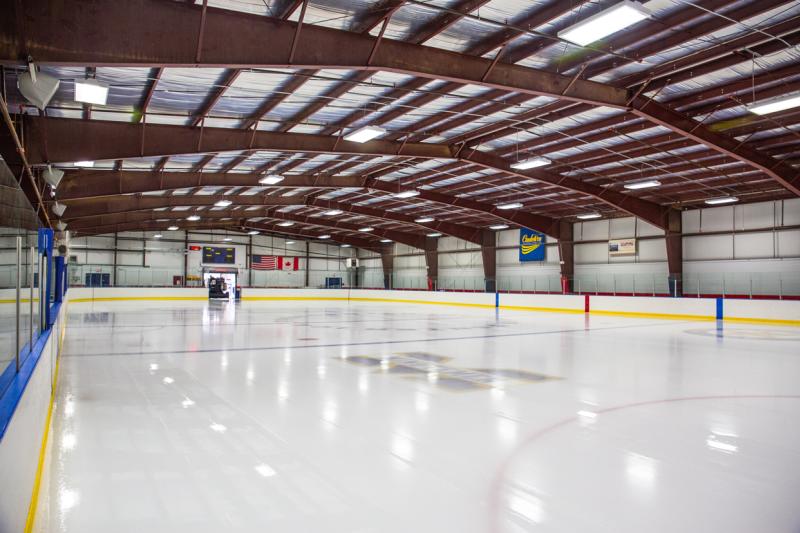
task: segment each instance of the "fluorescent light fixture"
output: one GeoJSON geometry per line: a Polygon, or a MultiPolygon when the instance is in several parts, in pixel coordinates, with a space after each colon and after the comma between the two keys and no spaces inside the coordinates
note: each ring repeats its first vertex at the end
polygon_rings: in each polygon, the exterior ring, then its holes
{"type": "Polygon", "coordinates": [[[585,214],[577,215],[577,218],[583,220],[589,220],[594,219],[601,218],[601,215],[598,213],[587,213],[585,214]]]}
{"type": "Polygon", "coordinates": [[[169,226],[167,229],[170,231],[177,231],[179,229],[178,226],[169,226]]]}
{"type": "Polygon", "coordinates": [[[394,242],[390,239],[381,239],[380,242],[383,243],[389,243],[394,242]]]}
{"type": "Polygon", "coordinates": [[[96,162],[92,161],[77,161],[72,164],[76,167],[87,168],[93,168],[96,162]]]}
{"type": "Polygon", "coordinates": [[[64,213],[67,208],[67,206],[58,202],[54,202],[56,203],[53,203],[51,208],[53,212],[54,213],[59,217],[61,217],[64,213]]]}
{"type": "Polygon", "coordinates": [[[706,199],[705,203],[709,205],[716,205],[732,203],[738,202],[739,199],[737,197],[729,196],[730,197],[725,197],[706,199]]]}
{"type": "Polygon", "coordinates": [[[153,237],[153,238],[158,239],[162,238],[164,236],[161,234],[155,234],[153,237]]]}
{"type": "Polygon", "coordinates": [[[228,242],[232,241],[232,238],[228,237],[227,237],[223,239],[223,241],[228,242]]]}
{"type": "Polygon", "coordinates": [[[405,191],[402,191],[394,194],[394,197],[403,199],[417,196],[421,193],[420,192],[416,190],[409,190],[405,191]]]}
{"type": "Polygon", "coordinates": [[[278,175],[269,175],[260,179],[259,182],[260,184],[269,185],[274,185],[283,181],[285,177],[278,175]]]}
{"type": "Polygon", "coordinates": [[[624,188],[631,190],[636,190],[657,187],[661,185],[661,182],[657,180],[648,180],[644,181],[641,181],[624,184],[624,188]]]}
{"type": "Polygon", "coordinates": [[[277,224],[278,226],[283,227],[290,227],[294,225],[294,222],[289,221],[285,221],[277,224]]]}
{"type": "Polygon", "coordinates": [[[385,129],[375,126],[365,126],[352,132],[344,137],[345,140],[354,142],[363,143],[383,135],[387,132],[385,129]]]}
{"type": "Polygon", "coordinates": [[[513,163],[510,166],[512,169],[523,170],[549,165],[552,161],[544,157],[537,156],[513,163]]]}
{"type": "Polygon", "coordinates": [[[248,235],[258,235],[260,232],[256,230],[253,230],[248,232],[248,235]]]}
{"type": "Polygon", "coordinates": [[[199,221],[201,217],[197,215],[191,215],[186,218],[187,221],[199,221]]]}
{"type": "Polygon", "coordinates": [[[219,200],[221,201],[217,201],[214,205],[217,207],[228,207],[228,206],[232,205],[233,202],[229,200],[219,200]]]}
{"type": "Polygon", "coordinates": [[[432,217],[420,217],[422,218],[415,219],[414,222],[419,223],[424,223],[433,222],[435,219],[432,217]]]}
{"type": "Polygon", "coordinates": [[[520,208],[524,205],[523,204],[518,202],[512,202],[514,203],[501,204],[494,206],[498,209],[503,210],[507,210],[520,208]]]}
{"type": "Polygon", "coordinates": [[[286,243],[284,244],[288,245],[295,244],[295,241],[286,241],[286,243]]]}
{"type": "Polygon", "coordinates": [[[106,105],[109,88],[94,79],[87,79],[83,80],[75,80],[75,101],[85,103],[97,105],[106,105]]]}
{"type": "Polygon", "coordinates": [[[510,227],[508,225],[504,224],[496,224],[498,225],[493,225],[489,226],[489,229],[496,230],[502,230],[507,229],[510,227]]]}
{"type": "Polygon", "coordinates": [[[427,237],[433,238],[437,238],[442,236],[442,233],[434,232],[435,233],[431,233],[427,234],[427,237]]]}
{"type": "Polygon", "coordinates": [[[349,244],[342,244],[341,247],[344,248],[349,248],[352,246],[349,244]]]}
{"type": "Polygon", "coordinates": [[[58,89],[60,82],[58,79],[40,72],[36,72],[36,67],[31,63],[27,72],[24,72],[19,76],[17,84],[18,89],[25,98],[39,109],[44,110],[58,89]]]}
{"type": "Polygon", "coordinates": [[[638,3],[628,0],[624,0],[578,23],[558,32],[558,37],[582,46],[592,43],[650,17],[650,12],[638,3]]]}
{"type": "Polygon", "coordinates": [[[318,236],[318,239],[324,240],[326,239],[330,239],[331,237],[330,235],[326,234],[318,236]]]}
{"type": "Polygon", "coordinates": [[[749,111],[755,114],[764,115],[800,106],[800,94],[795,94],[795,95],[768,100],[764,102],[753,103],[748,106],[749,111]]]}
{"type": "Polygon", "coordinates": [[[57,188],[60,182],[64,175],[64,172],[61,170],[48,165],[48,167],[43,171],[42,176],[45,181],[53,188],[57,188]]]}
{"type": "Polygon", "coordinates": [[[370,227],[365,227],[357,229],[360,232],[370,232],[374,231],[374,228],[370,227]]]}
{"type": "Polygon", "coordinates": [[[337,215],[342,214],[342,211],[337,209],[333,209],[324,212],[323,215],[328,216],[333,216],[337,215]]]}

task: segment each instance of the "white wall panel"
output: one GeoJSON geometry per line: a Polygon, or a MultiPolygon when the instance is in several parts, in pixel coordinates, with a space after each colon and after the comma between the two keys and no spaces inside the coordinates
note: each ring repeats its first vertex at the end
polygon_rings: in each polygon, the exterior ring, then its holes
{"type": "Polygon", "coordinates": [[[758,233],[743,233],[734,235],[734,251],[736,259],[765,258],[774,256],[774,236],[772,232],[760,232],[758,233]]]}
{"type": "Polygon", "coordinates": [[[610,239],[629,238],[635,235],[637,222],[634,217],[626,217],[622,218],[611,219],[609,222],[610,232],[610,239]]]}
{"type": "Polygon", "coordinates": [[[684,261],[715,259],[723,259],[733,257],[733,239],[731,235],[710,235],[708,236],[701,236],[685,237],[683,240],[683,255],[684,261]]]}

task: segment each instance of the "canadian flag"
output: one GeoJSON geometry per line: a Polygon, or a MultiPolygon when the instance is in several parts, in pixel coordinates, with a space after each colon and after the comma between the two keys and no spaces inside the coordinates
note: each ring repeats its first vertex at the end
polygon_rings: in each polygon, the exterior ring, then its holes
{"type": "Polygon", "coordinates": [[[292,270],[296,271],[299,267],[299,257],[281,257],[280,262],[281,270],[292,270]]]}

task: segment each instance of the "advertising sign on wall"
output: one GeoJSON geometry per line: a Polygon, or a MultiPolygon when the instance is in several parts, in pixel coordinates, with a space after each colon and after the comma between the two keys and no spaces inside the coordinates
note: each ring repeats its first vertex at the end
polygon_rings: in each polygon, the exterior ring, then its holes
{"type": "Polygon", "coordinates": [[[636,252],[636,239],[620,239],[616,240],[609,240],[609,255],[613,256],[624,255],[634,255],[636,252]]]}
{"type": "Polygon", "coordinates": [[[545,242],[546,236],[539,232],[524,227],[520,228],[519,245],[519,259],[521,262],[536,261],[543,261],[545,258],[545,242]]]}

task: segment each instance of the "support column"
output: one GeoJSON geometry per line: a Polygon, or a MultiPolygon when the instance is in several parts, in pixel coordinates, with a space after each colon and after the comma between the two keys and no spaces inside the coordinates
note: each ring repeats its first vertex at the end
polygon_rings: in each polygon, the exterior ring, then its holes
{"type": "Polygon", "coordinates": [[[183,286],[186,287],[188,286],[187,276],[188,274],[188,258],[189,244],[188,231],[185,231],[185,237],[184,254],[183,277],[182,282],[183,280],[183,286]]]}
{"type": "Polygon", "coordinates": [[[246,265],[248,273],[248,281],[247,286],[252,288],[252,250],[253,236],[249,234],[249,241],[247,246],[246,257],[246,265]]]}
{"type": "Polygon", "coordinates": [[[427,278],[428,290],[436,290],[438,286],[438,238],[426,237],[425,250],[424,249],[427,271],[427,278]]]}
{"type": "Polygon", "coordinates": [[[566,221],[559,221],[559,235],[558,246],[560,259],[561,291],[564,294],[569,294],[574,292],[574,234],[573,223],[566,221]]]}
{"type": "Polygon", "coordinates": [[[308,240],[305,243],[305,280],[304,285],[307,289],[309,287],[310,279],[310,246],[308,240]]]}
{"type": "Polygon", "coordinates": [[[113,267],[112,274],[113,278],[111,284],[116,287],[117,285],[117,274],[118,252],[118,234],[116,231],[114,234],[114,242],[113,263],[113,267]]]}
{"type": "Polygon", "coordinates": [[[483,230],[481,236],[482,241],[481,248],[482,259],[485,282],[485,292],[490,293],[496,292],[496,232],[489,230],[483,230]]]}
{"type": "Polygon", "coordinates": [[[666,247],[669,277],[668,275],[669,294],[673,297],[678,297],[682,296],[683,263],[682,256],[682,215],[681,211],[674,209],[670,209],[667,214],[666,227],[666,247]]]}
{"type": "Polygon", "coordinates": [[[384,278],[384,289],[392,289],[393,285],[392,281],[394,254],[393,256],[394,248],[393,244],[388,244],[381,249],[381,256],[384,278]]]}

